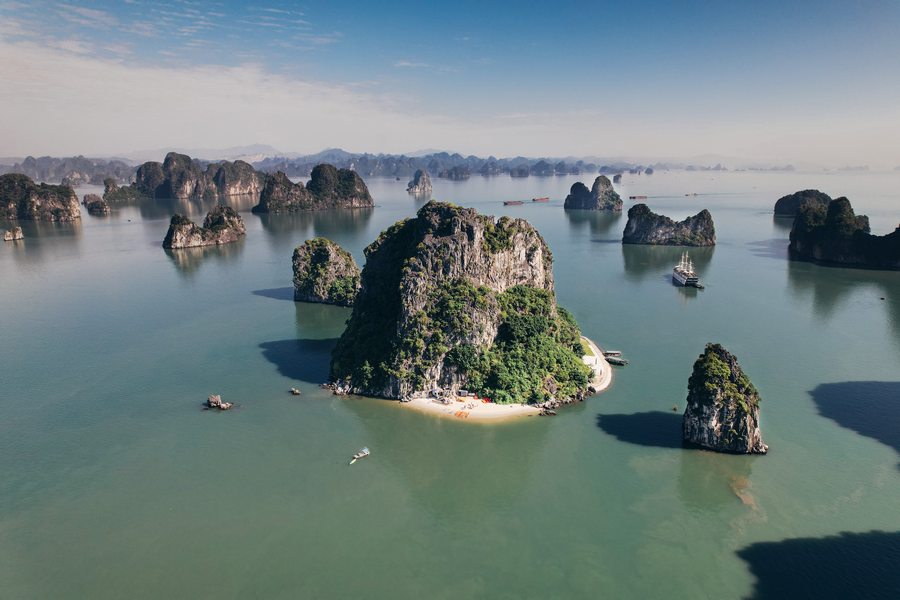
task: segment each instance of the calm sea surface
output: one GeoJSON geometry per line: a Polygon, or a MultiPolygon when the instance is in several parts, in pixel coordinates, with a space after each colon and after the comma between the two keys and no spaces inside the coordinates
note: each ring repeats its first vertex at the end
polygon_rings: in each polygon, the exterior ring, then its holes
{"type": "Polygon", "coordinates": [[[258,217],[242,206],[247,239],[223,248],[167,253],[161,246],[172,207],[121,209],[106,219],[84,215],[80,226],[24,223],[25,243],[0,245],[0,593],[1,598],[399,598],[637,598],[848,597],[900,596],[900,273],[830,268],[786,260],[789,222],[772,219],[776,198],[807,186],[850,197],[857,212],[869,215],[874,233],[886,234],[900,222],[900,174],[661,173],[625,177],[619,194],[646,194],[651,208],[678,219],[708,207],[714,217],[719,244],[690,251],[706,290],[675,288],[669,277],[682,249],[621,245],[626,216],[564,212],[561,202],[572,182],[594,176],[435,182],[434,196],[491,214],[524,217],[537,227],[553,250],[557,297],[577,318],[585,334],[607,348],[621,349],[632,363],[616,372],[612,389],[552,418],[489,426],[446,421],[379,400],[334,397],[317,387],[327,377],[329,354],[350,310],[291,301],[291,252],[296,245],[316,235],[330,237],[363,261],[363,248],[385,228],[423,205],[405,194],[405,181],[368,180],[376,209],[258,217]],[[680,424],[691,365],[708,340],[720,342],[736,355],[762,395],[762,432],[771,454],[760,457],[730,456],[680,448],[680,424]],[[200,404],[212,392],[239,405],[229,413],[203,412],[200,404]],[[551,203],[504,207],[501,200],[551,196],[551,203]],[[373,456],[348,468],[348,455],[366,444],[373,456]]]}

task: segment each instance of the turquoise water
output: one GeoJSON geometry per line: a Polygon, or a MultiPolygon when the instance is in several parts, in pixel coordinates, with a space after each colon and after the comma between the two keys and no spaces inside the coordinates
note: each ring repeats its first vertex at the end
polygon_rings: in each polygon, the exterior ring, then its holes
{"type": "Polygon", "coordinates": [[[160,247],[171,207],[122,209],[109,218],[84,217],[81,225],[24,224],[25,243],[0,245],[0,598],[490,597],[731,598],[778,595],[840,597],[849,583],[860,596],[897,597],[897,568],[883,572],[884,557],[898,557],[900,532],[900,273],[829,268],[786,260],[789,223],[774,221],[770,211],[778,196],[808,187],[848,197],[882,235],[900,222],[900,174],[658,173],[652,176],[625,176],[620,194],[647,194],[650,207],[678,219],[708,207],[715,218],[719,245],[691,252],[707,290],[676,289],[668,278],[681,250],[620,245],[626,217],[563,212],[562,197],[577,177],[435,181],[435,197],[499,214],[525,217],[538,227],[554,253],[557,296],[575,314],[585,334],[631,359],[607,392],[549,418],[491,426],[447,421],[384,401],[335,397],[318,388],[349,309],[291,302],[292,247],[315,234],[331,237],[363,261],[362,249],[385,227],[423,205],[405,194],[405,182],[370,180],[375,210],[263,217],[244,212],[247,240],[219,249],[168,254],[160,247]],[[771,454],[761,457],[727,456],[680,448],[680,422],[691,365],[707,341],[718,341],[734,352],[762,395],[762,432],[771,454]],[[212,392],[239,405],[229,413],[203,412],[199,404],[212,392]],[[551,204],[504,207],[500,201],[547,195],[551,204]],[[373,456],[347,468],[348,455],[366,444],[373,456]],[[286,393],[294,385],[304,392],[299,399],[286,393]]]}

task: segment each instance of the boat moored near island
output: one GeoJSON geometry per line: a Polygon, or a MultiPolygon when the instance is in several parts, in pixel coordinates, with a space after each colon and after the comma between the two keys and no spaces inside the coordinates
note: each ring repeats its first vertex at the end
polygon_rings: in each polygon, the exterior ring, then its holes
{"type": "Polygon", "coordinates": [[[679,263],[673,270],[672,280],[675,284],[686,287],[694,287],[702,290],[705,287],[699,282],[699,278],[694,269],[693,264],[689,257],[687,252],[684,252],[679,263]]]}

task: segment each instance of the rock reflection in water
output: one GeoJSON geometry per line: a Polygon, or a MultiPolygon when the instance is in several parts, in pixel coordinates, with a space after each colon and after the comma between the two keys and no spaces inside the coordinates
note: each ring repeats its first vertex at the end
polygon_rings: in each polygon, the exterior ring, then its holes
{"type": "Polygon", "coordinates": [[[236,261],[244,249],[244,239],[235,242],[216,246],[209,246],[193,248],[171,249],[164,249],[165,254],[169,257],[180,274],[188,278],[192,277],[205,262],[211,262],[221,264],[226,264],[236,261]]]}
{"type": "Polygon", "coordinates": [[[678,263],[683,253],[687,251],[702,282],[704,273],[711,262],[715,250],[715,246],[686,248],[677,246],[661,246],[630,244],[622,244],[622,253],[626,277],[635,280],[641,280],[649,276],[662,275],[670,272],[678,263]]]}
{"type": "Polygon", "coordinates": [[[614,226],[622,220],[622,212],[579,210],[564,210],[565,214],[569,223],[570,230],[575,232],[587,230],[594,234],[607,234],[614,230],[614,226]]]}

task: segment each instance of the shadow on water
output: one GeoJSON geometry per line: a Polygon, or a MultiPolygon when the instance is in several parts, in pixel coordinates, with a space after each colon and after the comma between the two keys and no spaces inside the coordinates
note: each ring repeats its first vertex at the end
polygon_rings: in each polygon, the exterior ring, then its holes
{"type": "Polygon", "coordinates": [[[311,383],[320,383],[328,381],[329,375],[331,352],[337,342],[336,337],[327,339],[290,339],[264,342],[259,345],[265,358],[275,366],[280,374],[290,379],[311,383]]]}
{"type": "Polygon", "coordinates": [[[878,441],[900,453],[900,382],[860,381],[822,384],[809,392],[821,416],[834,421],[841,426],[878,441]]]}
{"type": "Polygon", "coordinates": [[[682,449],[682,415],[676,412],[648,411],[648,412],[629,414],[601,414],[597,415],[596,423],[599,428],[623,442],[652,447],[682,449]]]}
{"type": "Polygon", "coordinates": [[[648,275],[668,273],[677,265],[683,253],[687,252],[702,280],[703,274],[711,262],[715,250],[715,246],[700,247],[662,246],[632,244],[622,244],[622,252],[626,277],[635,280],[645,279],[648,275]]]}
{"type": "Polygon", "coordinates": [[[281,288],[274,288],[254,290],[250,293],[254,295],[272,299],[281,300],[294,301],[293,295],[295,290],[291,287],[283,287],[281,288]]]}
{"type": "Polygon", "coordinates": [[[164,249],[167,256],[172,260],[173,264],[181,275],[187,278],[192,277],[205,262],[225,264],[235,261],[243,251],[245,241],[241,239],[235,242],[220,245],[191,248],[171,249],[164,249]]]}
{"type": "Polygon", "coordinates": [[[750,598],[759,600],[789,598],[832,599],[864,598],[869,599],[897,599],[900,594],[900,532],[871,531],[863,533],[844,532],[837,535],[820,538],[799,538],[780,541],[754,543],[736,552],[747,564],[756,582],[750,598]]]}
{"type": "MultiPolygon", "coordinates": [[[[587,230],[594,234],[606,234],[610,232],[617,223],[622,219],[622,212],[597,211],[585,210],[564,210],[565,214],[569,223],[570,231],[577,232],[587,230]]],[[[617,241],[621,240],[620,236],[617,241]]]]}

